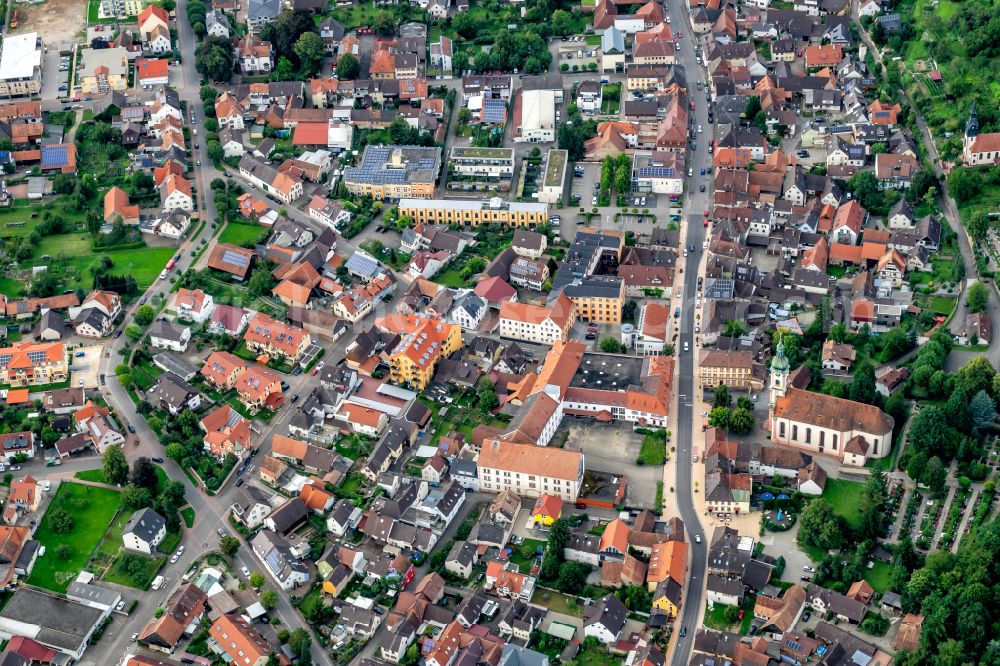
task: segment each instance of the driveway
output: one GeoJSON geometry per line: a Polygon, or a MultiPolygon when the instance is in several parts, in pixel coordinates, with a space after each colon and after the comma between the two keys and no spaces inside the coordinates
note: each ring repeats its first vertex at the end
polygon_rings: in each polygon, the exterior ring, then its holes
{"type": "Polygon", "coordinates": [[[642,436],[635,433],[627,426],[607,425],[597,424],[590,419],[586,421],[576,422],[569,420],[569,434],[567,445],[580,448],[585,454],[587,469],[618,475],[623,474],[628,478],[628,489],[626,499],[627,505],[642,508],[652,508],[655,501],[655,494],[657,482],[662,480],[662,466],[639,466],[635,462],[641,448],[642,436]]]}

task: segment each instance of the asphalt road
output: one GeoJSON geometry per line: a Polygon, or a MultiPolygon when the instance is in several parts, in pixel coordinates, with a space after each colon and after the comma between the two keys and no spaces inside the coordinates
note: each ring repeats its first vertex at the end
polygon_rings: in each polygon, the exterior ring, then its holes
{"type": "Polygon", "coordinates": [[[693,248],[686,260],[682,294],[680,334],[677,347],[679,374],[675,389],[678,396],[677,405],[676,500],[678,512],[687,529],[690,546],[690,572],[681,611],[680,627],[686,631],[677,631],[672,660],[674,666],[683,666],[689,662],[703,601],[706,575],[707,541],[693,502],[692,456],[693,444],[693,393],[695,386],[696,337],[694,331],[696,316],[697,281],[705,231],[701,222],[704,211],[711,208],[711,176],[700,176],[700,169],[712,166],[707,144],[713,136],[713,128],[708,122],[708,103],[704,94],[696,89],[696,82],[704,77],[704,70],[697,64],[695,45],[685,9],[679,0],[669,0],[666,4],[674,29],[681,29],[686,35],[679,42],[679,61],[685,68],[690,96],[696,105],[691,126],[701,125],[705,130],[696,136],[697,150],[688,152],[688,163],[694,175],[687,180],[682,218],[687,224],[685,243],[693,248]],[[699,192],[699,185],[706,183],[706,193],[699,192]]]}

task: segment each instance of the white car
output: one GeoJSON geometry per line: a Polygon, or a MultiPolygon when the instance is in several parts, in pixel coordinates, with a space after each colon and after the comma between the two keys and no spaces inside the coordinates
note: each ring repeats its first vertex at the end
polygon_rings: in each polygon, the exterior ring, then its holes
{"type": "Polygon", "coordinates": [[[703,129],[702,125],[699,124],[697,128],[697,132],[700,133],[704,132],[703,131],[703,129]]]}
{"type": "Polygon", "coordinates": [[[242,567],[241,570],[241,574],[242,572],[243,576],[249,578],[251,574],[250,570],[246,567],[242,567]]]}
{"type": "Polygon", "coordinates": [[[695,537],[695,541],[700,544],[702,541],[701,535],[700,534],[696,534],[695,537]]]}
{"type": "Polygon", "coordinates": [[[170,562],[172,564],[176,564],[179,558],[179,556],[175,554],[175,555],[171,557],[170,562]]]}
{"type": "Polygon", "coordinates": [[[700,414],[701,417],[706,417],[708,414],[708,412],[706,411],[702,411],[700,414]]]}
{"type": "Polygon", "coordinates": [[[808,565],[804,565],[803,567],[803,571],[809,573],[815,573],[815,570],[816,571],[814,567],[808,565]]]}

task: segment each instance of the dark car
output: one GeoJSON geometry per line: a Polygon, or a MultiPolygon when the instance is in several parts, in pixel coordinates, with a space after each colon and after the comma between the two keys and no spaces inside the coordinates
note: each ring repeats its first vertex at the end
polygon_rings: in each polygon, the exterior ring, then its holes
{"type": "Polygon", "coordinates": [[[121,329],[117,331],[114,336],[116,339],[121,337],[123,330],[121,329]]]}
{"type": "Polygon", "coordinates": [[[130,433],[134,434],[136,432],[134,426],[130,423],[126,425],[129,432],[130,433]]]}
{"type": "Polygon", "coordinates": [[[297,394],[291,398],[291,403],[296,403],[299,399],[300,396],[297,394]]]}
{"type": "Polygon", "coordinates": [[[704,184],[703,183],[700,187],[700,192],[705,192],[706,188],[704,184]]]}
{"type": "Polygon", "coordinates": [[[243,478],[239,478],[236,482],[235,486],[238,487],[242,486],[244,482],[244,480],[243,478]]]}
{"type": "Polygon", "coordinates": [[[807,622],[809,621],[811,617],[811,613],[809,611],[805,611],[807,612],[803,613],[802,620],[803,622],[807,622]]]}
{"type": "Polygon", "coordinates": [[[163,463],[164,461],[165,460],[161,457],[155,456],[151,458],[152,461],[156,463],[163,463]]]}
{"type": "Polygon", "coordinates": [[[683,638],[687,635],[687,630],[686,626],[682,626],[681,630],[680,631],[680,637],[683,638]]]}

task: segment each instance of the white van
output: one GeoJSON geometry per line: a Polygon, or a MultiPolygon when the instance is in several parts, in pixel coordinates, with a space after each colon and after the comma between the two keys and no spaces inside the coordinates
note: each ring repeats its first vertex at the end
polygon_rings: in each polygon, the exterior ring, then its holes
{"type": "Polygon", "coordinates": [[[151,585],[151,589],[155,590],[159,590],[163,585],[165,583],[165,579],[162,575],[158,575],[153,581],[151,585]]]}

